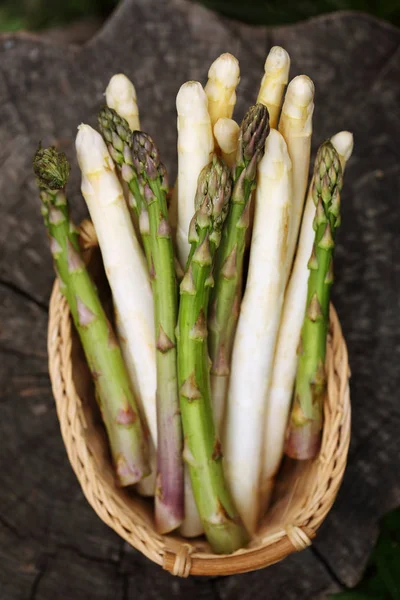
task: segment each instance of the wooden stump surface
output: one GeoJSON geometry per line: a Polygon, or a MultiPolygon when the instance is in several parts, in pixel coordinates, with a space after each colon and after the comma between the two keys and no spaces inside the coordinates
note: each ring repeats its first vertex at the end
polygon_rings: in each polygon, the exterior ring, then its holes
{"type": "Polygon", "coordinates": [[[25,34],[0,36],[0,445],[0,600],[127,600],[195,597],[201,600],[317,599],[358,581],[377,533],[377,518],[400,503],[399,465],[400,445],[400,314],[399,310],[400,230],[400,30],[360,13],[337,13],[290,26],[273,28],[253,27],[230,21],[184,0],[124,0],[97,36],[83,47],[62,46],[25,34]],[[291,77],[304,72],[315,81],[316,93],[313,147],[342,128],[355,132],[355,151],[345,175],[342,224],[337,248],[334,299],[348,344],[352,371],[353,432],[348,466],[338,499],[312,547],[264,571],[226,578],[180,580],[159,569],[122,541],[100,521],[85,500],[67,460],[60,434],[47,371],[46,330],[53,273],[30,162],[39,141],[58,144],[73,162],[73,172],[69,188],[76,221],[87,213],[79,193],[79,175],[73,149],[76,127],[82,120],[94,125],[110,75],[122,71],[134,80],[138,93],[143,128],[155,137],[173,180],[176,173],[176,122],[175,97],[180,85],[188,79],[206,80],[208,66],[221,52],[230,51],[240,59],[242,74],[235,116],[240,120],[247,106],[255,101],[266,53],[273,44],[283,45],[292,57],[291,77]]]}

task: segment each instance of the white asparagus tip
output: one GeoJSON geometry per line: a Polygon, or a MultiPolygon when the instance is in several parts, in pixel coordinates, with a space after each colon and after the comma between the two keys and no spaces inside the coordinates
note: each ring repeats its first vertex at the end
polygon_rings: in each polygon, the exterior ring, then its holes
{"type": "Polygon", "coordinates": [[[129,101],[133,98],[135,101],[137,98],[136,91],[134,86],[132,82],[124,74],[120,73],[112,76],[106,89],[105,93],[107,104],[113,108],[110,103],[115,104],[129,101]]]}
{"type": "Polygon", "coordinates": [[[265,144],[265,152],[263,157],[259,164],[259,172],[271,179],[279,179],[282,177],[284,170],[290,170],[292,166],[286,143],[281,133],[277,130],[271,129],[265,144]]]}
{"type": "Polygon", "coordinates": [[[313,82],[307,75],[299,75],[290,82],[285,96],[284,109],[289,114],[292,107],[296,109],[299,107],[304,108],[311,104],[313,101],[315,89],[313,82]]]}
{"type": "Polygon", "coordinates": [[[201,84],[196,81],[188,81],[181,86],[177,95],[176,104],[177,111],[179,116],[195,118],[197,120],[209,119],[208,110],[208,98],[201,84]]]}
{"type": "Polygon", "coordinates": [[[238,137],[240,129],[239,125],[233,119],[225,118],[220,118],[214,126],[214,135],[217,141],[218,145],[225,154],[229,154],[235,151],[237,147],[238,137]]]}
{"type": "Polygon", "coordinates": [[[238,85],[240,74],[239,63],[236,57],[229,53],[225,53],[221,55],[212,63],[208,72],[208,77],[211,79],[216,80],[223,86],[227,88],[234,88],[238,85]]]}
{"type": "Polygon", "coordinates": [[[110,156],[105,143],[101,135],[89,125],[82,124],[78,126],[78,132],[75,143],[77,154],[78,163],[83,174],[89,174],[102,171],[103,169],[114,171],[114,164],[110,156]]]}
{"type": "Polygon", "coordinates": [[[283,48],[279,46],[275,46],[271,48],[271,49],[266,59],[264,66],[265,74],[273,77],[278,79],[278,75],[282,83],[286,84],[288,81],[290,66],[290,57],[287,51],[283,48]]]}
{"type": "Polygon", "coordinates": [[[352,133],[348,131],[341,131],[331,137],[331,142],[335,148],[343,162],[347,162],[352,154],[354,146],[354,138],[352,133]]]}

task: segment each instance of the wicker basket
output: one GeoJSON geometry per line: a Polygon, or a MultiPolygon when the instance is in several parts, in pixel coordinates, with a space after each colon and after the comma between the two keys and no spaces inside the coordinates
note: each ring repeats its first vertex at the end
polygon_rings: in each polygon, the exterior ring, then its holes
{"type": "MultiPolygon", "coordinates": [[[[214,555],[204,539],[187,540],[177,535],[160,536],[155,530],[150,502],[116,486],[108,453],[106,440],[94,399],[91,381],[76,334],[71,325],[69,310],[56,282],[51,296],[48,338],[49,368],[63,438],[69,459],[88,501],[102,520],[117,532],[120,536],[150,559],[175,575],[226,575],[256,570],[278,562],[293,552],[308,547],[333,504],[344,473],[350,437],[349,367],[346,346],[337,316],[332,307],[330,317],[330,331],[327,354],[328,392],[324,409],[325,421],[321,453],[316,460],[299,464],[287,460],[279,474],[271,508],[257,534],[246,548],[228,556],[214,555]]],[[[92,252],[97,242],[92,224],[87,221],[81,227],[81,243],[93,273],[101,268],[100,252],[92,252]]]]}

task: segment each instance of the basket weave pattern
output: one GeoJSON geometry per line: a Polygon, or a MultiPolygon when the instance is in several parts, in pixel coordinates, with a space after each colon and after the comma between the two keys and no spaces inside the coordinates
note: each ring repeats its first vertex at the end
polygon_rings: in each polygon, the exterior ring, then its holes
{"type": "MultiPolygon", "coordinates": [[[[209,545],[203,540],[186,540],[178,535],[161,536],[155,531],[149,502],[115,485],[102,426],[93,415],[93,395],[89,378],[71,321],[68,307],[56,280],[51,297],[48,336],[49,368],[61,431],[70,462],[88,501],[100,518],[130,544],[150,559],[175,575],[186,577],[190,575],[226,575],[256,570],[277,562],[293,552],[307,547],[332,506],[340,485],[345,468],[350,437],[350,409],[348,356],[346,346],[335,310],[331,307],[329,336],[326,361],[328,377],[328,391],[324,409],[324,428],[321,451],[318,458],[280,472],[277,485],[281,490],[257,533],[247,548],[226,556],[212,554],[209,545]]],[[[92,225],[88,220],[82,224],[80,241],[85,250],[97,245],[96,236],[92,225]]]]}

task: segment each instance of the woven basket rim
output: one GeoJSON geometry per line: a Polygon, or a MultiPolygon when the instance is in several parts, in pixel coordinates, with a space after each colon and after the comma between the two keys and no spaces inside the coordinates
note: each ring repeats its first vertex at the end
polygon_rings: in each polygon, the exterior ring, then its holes
{"type": "MultiPolygon", "coordinates": [[[[85,438],[86,422],[81,400],[73,383],[71,354],[72,350],[72,328],[68,305],[60,291],[57,279],[54,284],[50,302],[48,334],[49,371],[62,435],[70,463],[77,477],[86,498],[100,518],[130,544],[150,559],[175,575],[226,575],[256,570],[277,562],[294,552],[301,550],[309,545],[333,504],[341,483],[345,469],[350,438],[350,423],[351,417],[349,383],[349,371],[347,350],[338,318],[332,305],[330,309],[330,334],[327,351],[328,393],[324,408],[325,422],[321,452],[317,460],[315,476],[306,502],[295,518],[276,531],[263,537],[257,536],[249,546],[230,555],[217,555],[198,550],[195,543],[172,535],[164,536],[157,534],[148,519],[135,507],[135,501],[106,478],[97,464],[85,438]]],[[[97,244],[92,223],[86,220],[81,226],[81,242],[86,249],[97,244]]]]}

